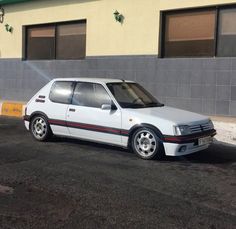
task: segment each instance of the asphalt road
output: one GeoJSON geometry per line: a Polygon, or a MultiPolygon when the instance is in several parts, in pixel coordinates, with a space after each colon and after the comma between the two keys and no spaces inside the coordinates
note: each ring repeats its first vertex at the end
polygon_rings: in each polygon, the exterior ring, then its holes
{"type": "Polygon", "coordinates": [[[24,229],[33,228],[73,228],[182,228],[208,228],[212,229],[219,228],[227,229],[236,228],[236,148],[219,144],[215,144],[207,150],[190,156],[174,158],[168,157],[161,161],[145,161],[138,158],[133,154],[123,149],[63,138],[56,138],[49,142],[45,143],[36,142],[24,128],[22,120],[6,118],[0,118],[0,228],[20,228],[24,229]]]}

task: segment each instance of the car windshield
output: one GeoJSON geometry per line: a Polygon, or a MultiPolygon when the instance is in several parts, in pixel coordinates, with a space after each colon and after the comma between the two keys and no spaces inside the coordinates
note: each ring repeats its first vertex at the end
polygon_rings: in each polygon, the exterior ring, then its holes
{"type": "Polygon", "coordinates": [[[137,108],[156,107],[160,107],[165,105],[163,104],[162,104],[153,97],[150,93],[146,91],[143,87],[136,83],[120,82],[122,83],[107,83],[107,85],[109,89],[115,98],[122,108],[137,108]]]}

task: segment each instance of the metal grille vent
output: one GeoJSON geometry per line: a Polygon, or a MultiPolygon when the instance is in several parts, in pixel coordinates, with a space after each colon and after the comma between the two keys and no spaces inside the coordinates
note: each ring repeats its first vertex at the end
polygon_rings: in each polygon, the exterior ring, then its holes
{"type": "Polygon", "coordinates": [[[206,131],[213,129],[211,122],[206,122],[208,123],[199,124],[190,126],[190,129],[192,134],[201,132],[206,131]]]}

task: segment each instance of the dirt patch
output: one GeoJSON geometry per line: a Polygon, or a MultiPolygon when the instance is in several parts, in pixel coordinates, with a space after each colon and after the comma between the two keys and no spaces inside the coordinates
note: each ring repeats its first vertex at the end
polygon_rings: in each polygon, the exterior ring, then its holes
{"type": "Polygon", "coordinates": [[[214,125],[216,130],[217,130],[217,134],[215,138],[219,141],[230,144],[236,145],[236,123],[226,122],[214,121],[214,125]]]}
{"type": "Polygon", "coordinates": [[[13,194],[14,190],[13,188],[6,186],[0,185],[0,194],[13,194]]]}

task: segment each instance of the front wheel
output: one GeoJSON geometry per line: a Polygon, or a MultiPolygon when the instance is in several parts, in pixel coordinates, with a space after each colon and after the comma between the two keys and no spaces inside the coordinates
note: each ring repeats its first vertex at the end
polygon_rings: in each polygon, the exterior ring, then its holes
{"type": "Polygon", "coordinates": [[[44,116],[38,115],[33,118],[30,124],[30,130],[34,138],[39,141],[44,141],[48,139],[51,135],[51,130],[47,120],[44,116]]]}
{"type": "Polygon", "coordinates": [[[135,132],[132,137],[131,143],[132,149],[137,155],[143,159],[147,160],[157,158],[161,158],[163,155],[163,148],[160,139],[152,129],[143,127],[135,131],[135,132]]]}

